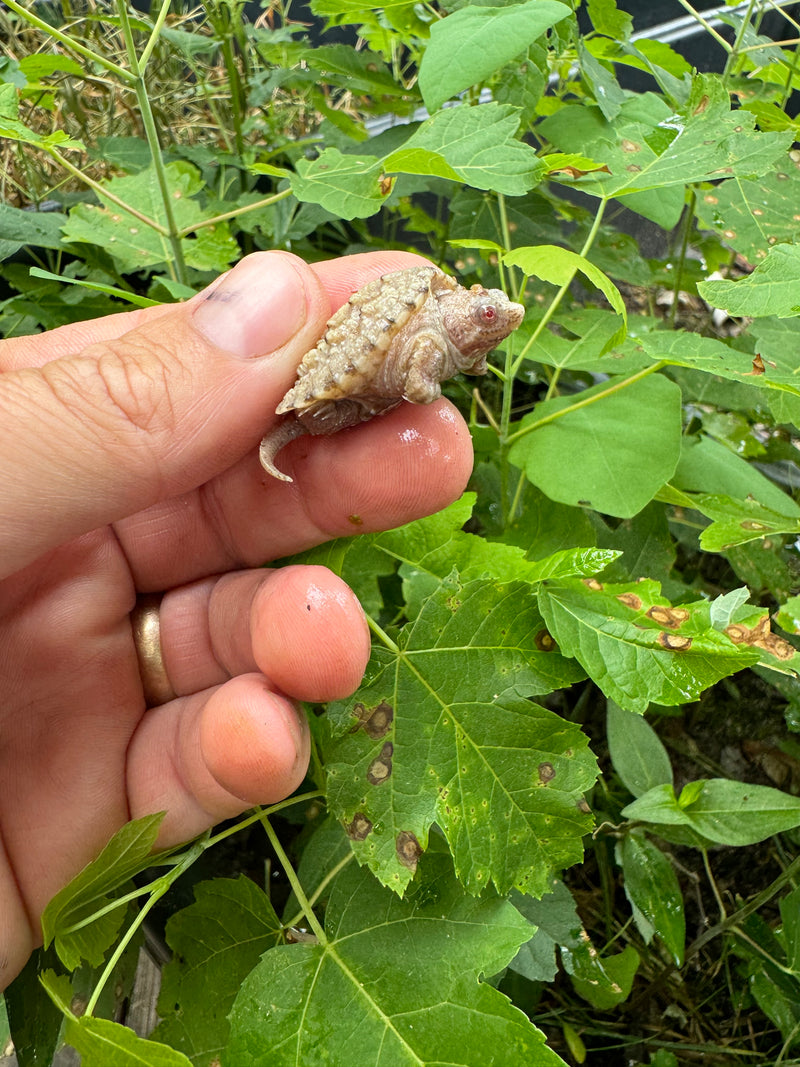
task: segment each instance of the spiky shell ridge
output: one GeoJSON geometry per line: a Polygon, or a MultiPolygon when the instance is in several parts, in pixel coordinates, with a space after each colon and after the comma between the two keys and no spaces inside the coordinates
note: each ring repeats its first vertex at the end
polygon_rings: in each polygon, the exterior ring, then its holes
{"type": "Polygon", "coordinates": [[[369,393],[369,384],[381,366],[393,339],[413,314],[417,313],[435,291],[456,289],[459,283],[434,267],[422,266],[387,274],[368,283],[352,295],[328,322],[325,333],[316,346],[305,355],[297,371],[297,380],[276,408],[276,414],[304,410],[321,402],[369,393]]]}

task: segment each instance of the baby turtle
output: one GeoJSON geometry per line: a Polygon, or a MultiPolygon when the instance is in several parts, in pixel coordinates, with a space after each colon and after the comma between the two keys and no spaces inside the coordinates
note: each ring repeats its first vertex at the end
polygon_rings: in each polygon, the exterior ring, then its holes
{"type": "Polygon", "coordinates": [[[503,291],[474,285],[468,290],[434,266],[420,266],[384,275],[360,288],[328,322],[324,335],[299,365],[295,383],[276,408],[277,415],[288,415],[261,440],[260,461],[267,473],[288,483],[293,480],[275,467],[275,456],[290,441],[303,434],[328,435],[391,410],[404,400],[428,405],[441,395],[440,383],[459,372],[476,375],[487,373],[486,356],[523,321],[524,306],[510,301],[503,291]]]}

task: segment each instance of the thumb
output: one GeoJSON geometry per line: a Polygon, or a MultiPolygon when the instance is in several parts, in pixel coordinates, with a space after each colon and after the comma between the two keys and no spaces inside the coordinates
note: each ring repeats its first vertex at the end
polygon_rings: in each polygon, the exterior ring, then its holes
{"type": "Polygon", "coordinates": [[[9,574],[63,541],[135,512],[157,501],[195,488],[233,464],[258,443],[303,354],[313,345],[328,314],[329,301],[315,275],[301,260],[287,253],[271,252],[249,256],[213,286],[185,305],[176,306],[128,331],[42,365],[0,373],[0,576],[9,574]]]}

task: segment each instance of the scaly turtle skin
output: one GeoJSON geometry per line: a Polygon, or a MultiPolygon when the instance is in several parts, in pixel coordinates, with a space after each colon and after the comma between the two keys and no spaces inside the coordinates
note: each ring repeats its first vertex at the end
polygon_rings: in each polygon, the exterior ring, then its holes
{"type": "Polygon", "coordinates": [[[433,266],[421,266],[387,274],[365,285],[331,318],[319,343],[301,360],[295,383],[277,407],[276,414],[288,416],[261,440],[260,463],[270,475],[285,481],[293,481],[274,466],[275,456],[289,441],[303,434],[324,435],[364,422],[395,407],[405,400],[426,405],[441,396],[440,383],[459,372],[477,375],[487,373],[486,356],[522,322],[524,307],[510,301],[504,292],[475,285],[467,289],[433,266]]]}

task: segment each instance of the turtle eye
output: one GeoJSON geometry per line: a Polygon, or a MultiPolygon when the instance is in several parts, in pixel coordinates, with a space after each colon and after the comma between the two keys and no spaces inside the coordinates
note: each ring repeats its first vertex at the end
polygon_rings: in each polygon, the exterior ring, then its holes
{"type": "Polygon", "coordinates": [[[476,310],[476,315],[479,322],[485,325],[491,325],[496,321],[498,313],[496,307],[492,304],[481,304],[476,310]]]}

